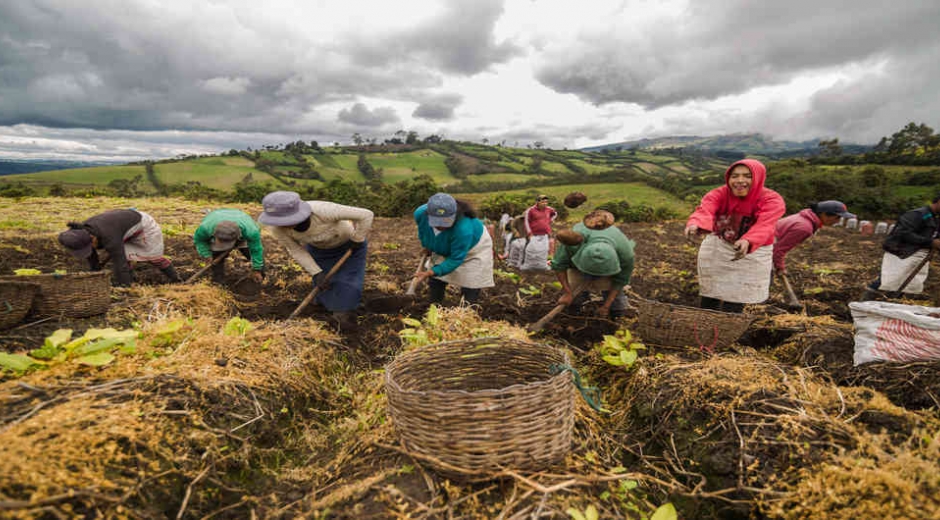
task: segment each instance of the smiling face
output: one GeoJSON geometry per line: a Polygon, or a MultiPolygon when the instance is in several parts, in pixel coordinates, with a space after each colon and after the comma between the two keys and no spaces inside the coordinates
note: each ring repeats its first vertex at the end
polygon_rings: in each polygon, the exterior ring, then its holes
{"type": "Polygon", "coordinates": [[[752,173],[748,167],[744,165],[737,165],[730,172],[727,183],[732,192],[733,195],[739,197],[746,197],[753,183],[753,177],[752,173]]]}

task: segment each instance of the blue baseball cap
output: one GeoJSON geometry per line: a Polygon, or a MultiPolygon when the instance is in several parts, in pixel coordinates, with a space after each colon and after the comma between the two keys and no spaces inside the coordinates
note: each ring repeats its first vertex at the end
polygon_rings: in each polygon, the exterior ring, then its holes
{"type": "Polygon", "coordinates": [[[834,200],[829,200],[827,201],[819,202],[816,206],[816,210],[821,213],[834,214],[846,218],[856,218],[856,215],[848,212],[845,204],[840,201],[834,200]]]}
{"type": "Polygon", "coordinates": [[[450,195],[443,193],[436,193],[429,198],[427,205],[427,212],[429,225],[433,227],[449,228],[453,225],[456,219],[457,209],[457,204],[455,199],[450,195]]]}

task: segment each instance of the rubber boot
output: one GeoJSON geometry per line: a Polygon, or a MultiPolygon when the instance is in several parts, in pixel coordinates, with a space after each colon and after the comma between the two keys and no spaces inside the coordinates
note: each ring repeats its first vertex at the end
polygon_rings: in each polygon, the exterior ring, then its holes
{"type": "Polygon", "coordinates": [[[333,311],[332,317],[336,323],[337,330],[343,332],[351,332],[356,330],[358,326],[356,318],[356,313],[353,311],[333,311]]]}
{"type": "Polygon", "coordinates": [[[169,266],[160,270],[166,275],[170,283],[180,283],[181,281],[173,265],[169,265],[169,266]]]}

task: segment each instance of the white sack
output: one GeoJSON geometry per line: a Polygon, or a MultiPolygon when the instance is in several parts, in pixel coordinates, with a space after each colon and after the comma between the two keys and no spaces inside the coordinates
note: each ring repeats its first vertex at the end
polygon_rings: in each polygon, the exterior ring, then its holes
{"type": "Polygon", "coordinates": [[[708,235],[702,242],[698,256],[698,271],[700,295],[734,303],[761,303],[769,297],[769,288],[772,269],[773,244],[760,247],[738,260],[733,260],[735,251],[732,245],[714,235],[708,235]]]}
{"type": "MultiPolygon", "coordinates": [[[[921,250],[904,259],[885,251],[883,258],[881,270],[881,281],[879,289],[883,291],[896,291],[928,253],[927,250],[921,250]]],[[[929,261],[921,269],[904,289],[903,293],[916,294],[921,293],[928,275],[929,261]]]]}
{"type": "Polygon", "coordinates": [[[907,362],[936,360],[940,359],[940,319],[929,314],[940,316],[940,308],[926,307],[874,301],[853,302],[849,304],[855,327],[854,365],[877,361],[907,362]]]}
{"type": "Polygon", "coordinates": [[[522,271],[546,271],[550,268],[548,264],[549,239],[549,235],[535,235],[530,238],[525,248],[524,259],[520,268],[522,271]]]}

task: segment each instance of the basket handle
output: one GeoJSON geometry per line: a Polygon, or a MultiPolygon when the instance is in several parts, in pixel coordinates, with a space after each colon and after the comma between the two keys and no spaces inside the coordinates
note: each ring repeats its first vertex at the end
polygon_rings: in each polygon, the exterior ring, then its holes
{"type": "Polygon", "coordinates": [[[588,405],[596,411],[601,411],[601,392],[598,387],[590,386],[586,386],[582,384],[581,377],[577,370],[568,364],[552,364],[549,369],[551,375],[556,375],[569,370],[573,376],[573,381],[575,385],[588,405]]]}
{"type": "Polygon", "coordinates": [[[713,325],[713,332],[714,336],[711,345],[707,346],[702,343],[699,337],[697,322],[693,322],[693,329],[694,337],[701,351],[709,354],[713,354],[718,340],[718,332],[717,325],[713,325]]]}

